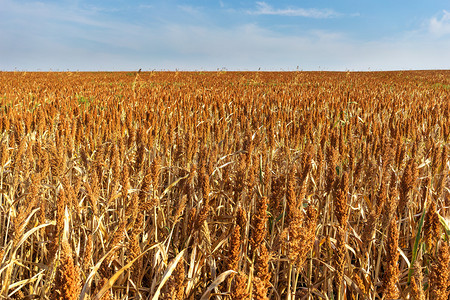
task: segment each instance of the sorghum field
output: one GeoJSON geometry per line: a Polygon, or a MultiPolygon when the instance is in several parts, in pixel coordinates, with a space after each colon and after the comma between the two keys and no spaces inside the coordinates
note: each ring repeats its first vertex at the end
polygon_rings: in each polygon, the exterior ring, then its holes
{"type": "Polygon", "coordinates": [[[394,299],[448,299],[450,266],[449,229],[446,218],[450,215],[450,71],[410,71],[406,72],[234,72],[46,73],[0,72],[0,192],[0,292],[2,299],[394,299]]]}

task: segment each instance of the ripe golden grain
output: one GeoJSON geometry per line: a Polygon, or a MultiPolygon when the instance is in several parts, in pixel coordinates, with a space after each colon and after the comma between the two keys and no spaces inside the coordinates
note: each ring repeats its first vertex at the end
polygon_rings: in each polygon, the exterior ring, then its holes
{"type": "Polygon", "coordinates": [[[446,299],[448,265],[445,229],[440,220],[448,218],[449,210],[448,152],[450,108],[449,70],[396,72],[192,72],[42,73],[0,72],[0,248],[3,252],[0,261],[0,297],[60,297],[69,290],[92,298],[106,284],[108,292],[104,297],[152,299],[159,290],[167,297],[199,299],[202,295],[238,299],[261,298],[326,298],[371,299],[395,297],[446,299]],[[181,295],[165,289],[170,285],[183,286],[181,295]],[[171,263],[176,256],[180,263],[175,271],[171,263]],[[239,273],[221,280],[234,270],[239,273]],[[64,271],[71,279],[63,279],[64,271]]]}

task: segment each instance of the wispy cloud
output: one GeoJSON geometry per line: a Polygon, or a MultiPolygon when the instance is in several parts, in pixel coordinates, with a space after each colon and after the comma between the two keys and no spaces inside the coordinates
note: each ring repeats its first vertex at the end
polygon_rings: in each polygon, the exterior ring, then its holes
{"type": "Polygon", "coordinates": [[[247,13],[257,15],[270,15],[287,16],[291,16],[313,18],[330,18],[339,16],[340,14],[331,9],[301,8],[288,8],[278,9],[273,7],[265,2],[256,2],[256,10],[250,11],[247,13]]]}
{"type": "MultiPolygon", "coordinates": [[[[8,19],[12,19],[20,23],[31,23],[33,19],[37,23],[36,20],[45,21],[41,23],[62,22],[72,23],[78,25],[82,25],[98,27],[103,27],[108,26],[100,20],[99,16],[107,10],[100,7],[89,6],[84,8],[80,7],[75,4],[70,6],[40,2],[27,2],[21,3],[8,0],[2,3],[5,15],[8,19]]],[[[40,24],[35,24],[34,28],[41,26],[40,24]]],[[[113,9],[108,9],[109,13],[113,9]]]]}
{"type": "Polygon", "coordinates": [[[231,15],[226,1],[223,16],[230,17],[226,22],[216,21],[218,15],[209,15],[208,7],[173,6],[169,13],[165,5],[152,4],[151,8],[134,16],[145,15],[145,19],[118,18],[116,14],[101,7],[94,9],[81,3],[27,2],[1,0],[0,16],[0,69],[12,70],[16,68],[26,70],[47,69],[114,70],[147,69],[214,69],[222,67],[238,70],[277,69],[294,69],[297,65],[306,70],[326,69],[331,70],[403,69],[450,68],[449,63],[442,60],[450,51],[450,14],[447,10],[435,16],[430,15],[418,30],[382,38],[369,38],[363,41],[354,37],[351,32],[337,27],[332,29],[316,28],[312,25],[298,30],[282,31],[278,26],[248,19],[246,14],[300,16],[311,18],[328,18],[345,15],[334,11],[292,8],[274,8],[264,2],[258,2],[253,12],[235,9],[231,15]],[[236,16],[241,19],[231,19],[236,16]]]}
{"type": "Polygon", "coordinates": [[[178,5],[178,8],[184,12],[191,15],[196,15],[200,14],[200,10],[202,10],[198,7],[196,7],[189,5],[178,5]]]}
{"type": "Polygon", "coordinates": [[[430,33],[436,36],[441,37],[446,35],[450,35],[450,12],[445,10],[443,10],[443,14],[440,18],[434,17],[429,21],[429,29],[430,33]]]}
{"type": "Polygon", "coordinates": [[[153,5],[145,4],[140,4],[138,7],[138,8],[143,9],[152,9],[154,8],[153,5]]]}

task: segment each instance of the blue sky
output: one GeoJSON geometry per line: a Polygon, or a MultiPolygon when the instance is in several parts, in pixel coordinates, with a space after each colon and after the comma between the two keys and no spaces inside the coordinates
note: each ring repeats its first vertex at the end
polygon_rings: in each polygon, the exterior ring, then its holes
{"type": "Polygon", "coordinates": [[[0,70],[138,70],[213,70],[225,68],[231,70],[297,70],[336,70],[450,69],[450,0],[409,1],[397,0],[359,1],[353,0],[331,1],[244,1],[208,0],[186,1],[167,0],[161,1],[127,1],[123,0],[95,1],[74,1],[60,0],[22,1],[0,0],[0,70]]]}

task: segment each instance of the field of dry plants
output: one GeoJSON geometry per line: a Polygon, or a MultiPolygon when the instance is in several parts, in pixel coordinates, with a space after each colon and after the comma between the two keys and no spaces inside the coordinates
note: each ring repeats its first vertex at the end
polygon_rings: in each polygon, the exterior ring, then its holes
{"type": "Polygon", "coordinates": [[[238,72],[46,73],[0,72],[0,209],[0,299],[407,299],[448,299],[450,266],[449,229],[446,218],[450,215],[449,139],[450,135],[450,71],[360,72],[238,72]]]}

